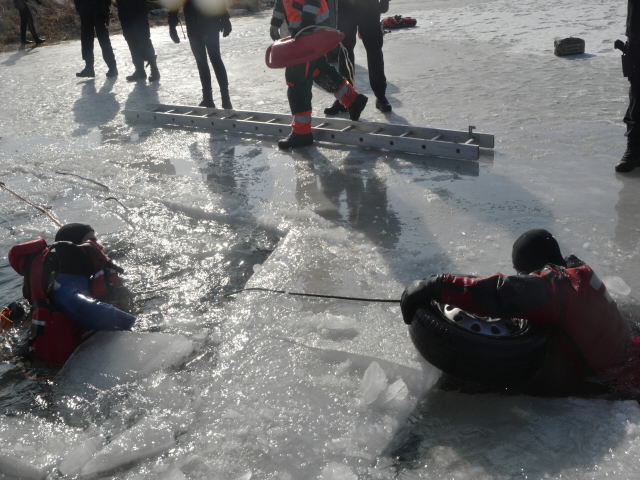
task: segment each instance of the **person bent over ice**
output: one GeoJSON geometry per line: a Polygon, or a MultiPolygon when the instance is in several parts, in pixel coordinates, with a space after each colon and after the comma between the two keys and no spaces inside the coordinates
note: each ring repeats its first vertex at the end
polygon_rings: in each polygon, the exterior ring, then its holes
{"type": "MultiPolygon", "coordinates": [[[[327,61],[326,55],[312,61],[285,68],[285,79],[288,86],[288,97],[291,111],[294,118],[292,124],[292,133],[285,139],[278,141],[279,148],[284,149],[313,145],[313,136],[311,131],[312,97],[312,86],[314,82],[323,89],[334,94],[339,103],[347,109],[351,120],[358,120],[368,101],[367,97],[357,92],[349,82],[327,61]]],[[[271,20],[270,35],[273,41],[280,39],[280,28],[286,19],[292,37],[308,26],[319,25],[328,25],[329,11],[326,0],[276,0],[271,20]]]]}
{"type": "Polygon", "coordinates": [[[531,383],[524,386],[524,393],[548,395],[564,395],[589,391],[585,384],[592,385],[597,393],[613,393],[615,398],[640,398],[640,338],[633,335],[628,322],[620,312],[604,285],[590,267],[573,255],[563,258],[556,240],[547,230],[538,229],[528,231],[519,237],[513,245],[512,261],[517,274],[510,276],[499,274],[483,278],[446,274],[434,275],[427,279],[415,281],[406,287],[400,302],[404,323],[411,324],[418,310],[428,305],[432,301],[450,305],[480,316],[496,318],[518,318],[540,323],[550,326],[551,338],[547,358],[531,383]],[[605,386],[599,392],[594,386],[605,386]]]}
{"type": "Polygon", "coordinates": [[[31,305],[33,354],[37,360],[56,365],[64,364],[89,330],[130,330],[136,321],[135,317],[117,308],[112,303],[126,309],[131,303],[130,293],[120,283],[118,274],[124,271],[112,263],[104,254],[92,226],[72,222],[60,228],[55,237],[55,243],[49,246],[42,238],[14,246],[9,252],[8,259],[15,271],[24,277],[23,294],[31,305]]]}

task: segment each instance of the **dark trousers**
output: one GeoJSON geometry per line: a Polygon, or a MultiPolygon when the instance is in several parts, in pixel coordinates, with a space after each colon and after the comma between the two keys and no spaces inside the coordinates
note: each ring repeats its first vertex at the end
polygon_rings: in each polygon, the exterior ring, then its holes
{"type": "Polygon", "coordinates": [[[132,62],[137,70],[143,70],[145,61],[155,64],[155,51],[150,38],[150,28],[146,12],[137,12],[128,17],[120,18],[124,37],[127,42],[132,58],[132,62]]]}
{"type": "Polygon", "coordinates": [[[36,32],[35,28],[32,14],[29,6],[25,3],[23,8],[18,9],[20,17],[20,29],[21,41],[24,43],[26,40],[26,34],[27,26],[29,30],[34,41],[39,38],[36,32]]]}
{"type": "Polygon", "coordinates": [[[285,68],[285,79],[288,86],[287,93],[291,111],[293,115],[312,110],[312,87],[314,82],[321,88],[330,93],[336,93],[344,81],[344,79],[328,61],[325,56],[309,62],[285,68]]]}
{"type": "Polygon", "coordinates": [[[207,92],[212,90],[212,81],[208,61],[210,59],[218,84],[221,89],[228,89],[228,78],[225,66],[222,59],[220,51],[220,39],[221,23],[218,17],[209,17],[200,13],[192,6],[192,2],[188,2],[184,7],[185,22],[190,46],[196,62],[203,91],[207,92]]]}
{"type": "MultiPolygon", "coordinates": [[[[351,65],[355,64],[354,50],[358,30],[359,31],[367,53],[367,61],[370,85],[376,97],[385,97],[387,84],[384,69],[384,61],[382,49],[383,43],[383,35],[380,23],[379,0],[362,0],[356,4],[342,0],[338,2],[338,15],[337,28],[346,35],[342,43],[346,49],[351,65]]],[[[349,71],[343,50],[340,48],[339,61],[339,72],[354,85],[353,72],[349,71]]]]}
{"type": "Polygon", "coordinates": [[[109,68],[116,67],[116,61],[109,37],[109,33],[106,24],[106,18],[101,16],[91,15],[80,15],[81,25],[81,43],[82,59],[89,64],[93,65],[94,57],[94,34],[97,38],[102,51],[102,55],[105,62],[109,68]]]}
{"type": "Polygon", "coordinates": [[[640,144],[640,99],[637,97],[640,92],[640,75],[636,75],[629,77],[630,86],[629,91],[629,105],[624,117],[624,121],[627,126],[627,131],[625,135],[628,137],[628,142],[633,143],[640,144]]]}

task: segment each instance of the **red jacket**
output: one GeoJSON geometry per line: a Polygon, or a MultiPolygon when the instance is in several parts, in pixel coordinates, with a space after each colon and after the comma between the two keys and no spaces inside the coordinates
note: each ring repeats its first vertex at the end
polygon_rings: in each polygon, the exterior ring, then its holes
{"type": "Polygon", "coordinates": [[[440,286],[439,302],[452,305],[474,314],[496,318],[521,318],[550,325],[563,340],[561,350],[556,353],[568,360],[575,372],[582,377],[599,376],[611,377],[613,370],[626,364],[630,353],[634,351],[631,332],[627,322],[608,293],[605,286],[591,268],[573,256],[568,256],[566,268],[548,264],[543,270],[527,275],[506,276],[499,274],[483,278],[443,275],[440,286]]]}

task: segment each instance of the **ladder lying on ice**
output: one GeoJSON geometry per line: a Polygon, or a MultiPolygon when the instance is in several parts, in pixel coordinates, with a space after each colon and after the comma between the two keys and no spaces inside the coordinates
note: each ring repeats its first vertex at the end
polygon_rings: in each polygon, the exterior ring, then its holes
{"type": "MultiPolygon", "coordinates": [[[[370,122],[356,122],[340,118],[317,117],[312,119],[312,131],[316,141],[419,154],[467,160],[477,160],[479,156],[479,148],[494,148],[494,135],[474,132],[475,127],[469,126],[468,131],[461,131],[370,122]]],[[[224,130],[242,133],[275,136],[284,136],[289,135],[292,115],[185,106],[153,104],[147,106],[147,111],[124,111],[125,117],[129,122],[148,122],[163,125],[172,125],[224,130]]]]}

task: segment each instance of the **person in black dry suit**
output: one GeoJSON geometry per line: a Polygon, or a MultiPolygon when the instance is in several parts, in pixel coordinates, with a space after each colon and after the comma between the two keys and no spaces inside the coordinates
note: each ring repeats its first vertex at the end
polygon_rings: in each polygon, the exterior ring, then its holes
{"type": "MultiPolygon", "coordinates": [[[[41,38],[37,35],[31,10],[28,4],[25,0],[14,0],[14,6],[19,11],[20,19],[20,27],[21,43],[23,45],[35,42],[36,46],[41,44],[46,40],[41,38]],[[31,34],[33,40],[27,40],[26,36],[27,26],[31,34]]],[[[36,0],[38,4],[42,5],[41,0],[36,0]]]]}
{"type": "Polygon", "coordinates": [[[106,75],[109,78],[116,77],[118,73],[115,56],[111,44],[107,27],[110,19],[110,0],[74,0],[76,9],[80,17],[81,25],[81,45],[82,57],[85,62],[85,68],[80,72],[75,75],[79,77],[95,77],[94,64],[94,34],[98,39],[102,52],[103,58],[108,67],[106,75]]]}
{"type": "MultiPolygon", "coordinates": [[[[190,0],[184,0],[183,7],[188,37],[191,49],[196,61],[202,87],[203,99],[199,106],[215,108],[212,91],[212,81],[207,56],[211,61],[216,78],[220,89],[222,108],[227,109],[232,108],[229,92],[227,72],[220,53],[220,31],[225,38],[231,33],[232,27],[226,5],[225,0],[212,0],[206,5],[210,8],[205,11],[190,0]]],[[[170,36],[175,43],[179,43],[179,38],[176,31],[178,20],[178,9],[169,11],[169,18],[170,36]]]]}
{"type": "MultiPolygon", "coordinates": [[[[376,108],[383,112],[389,112],[393,109],[386,97],[386,90],[387,84],[384,69],[384,61],[382,49],[383,45],[383,33],[380,23],[380,14],[389,11],[389,0],[336,0],[337,8],[337,28],[346,35],[342,43],[348,54],[348,59],[341,48],[339,54],[339,71],[341,75],[348,79],[351,84],[355,86],[353,69],[355,64],[354,50],[356,43],[357,34],[359,33],[366,50],[370,84],[376,98],[376,108]]],[[[348,111],[336,100],[332,105],[324,110],[325,115],[333,115],[348,111]]]]}
{"type": "Polygon", "coordinates": [[[130,75],[126,77],[127,81],[145,80],[147,77],[144,66],[144,61],[148,62],[151,70],[149,77],[149,82],[160,81],[160,74],[157,67],[155,50],[150,38],[150,28],[148,19],[147,6],[146,0],[117,0],[118,16],[122,25],[123,33],[129,47],[135,71],[130,75]]]}
{"type": "Polygon", "coordinates": [[[624,121],[627,127],[627,147],[620,161],[615,168],[616,172],[627,173],[640,166],[640,124],[640,101],[638,97],[640,90],[640,0],[628,0],[628,10],[626,26],[626,35],[628,39],[625,45],[627,51],[623,57],[623,74],[630,81],[629,96],[629,105],[624,117],[624,121]]]}

